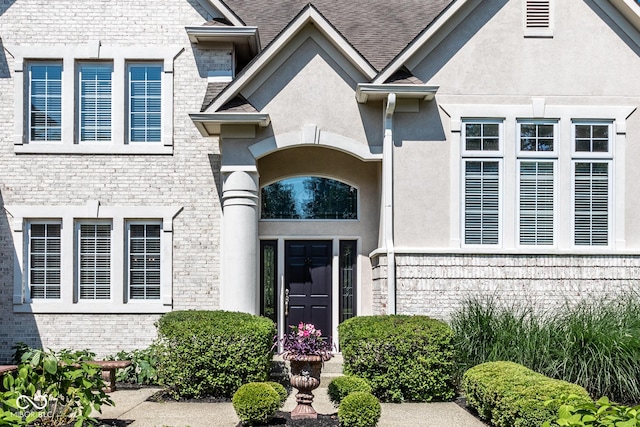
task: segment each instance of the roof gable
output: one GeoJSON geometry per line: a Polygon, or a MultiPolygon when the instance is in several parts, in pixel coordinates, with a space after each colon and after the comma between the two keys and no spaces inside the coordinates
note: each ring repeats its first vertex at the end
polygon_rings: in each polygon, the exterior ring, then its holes
{"type": "Polygon", "coordinates": [[[296,13],[311,3],[335,28],[376,70],[380,70],[386,65],[430,23],[455,0],[404,0],[400,1],[378,0],[350,0],[346,1],[326,0],[280,0],[275,2],[270,0],[225,0],[226,4],[248,25],[259,27],[263,46],[268,45],[294,17],[296,13]]]}
{"type": "Polygon", "coordinates": [[[214,99],[206,109],[206,112],[214,112],[218,110],[238,95],[256,76],[260,74],[279,53],[308,25],[313,25],[350,63],[356,69],[369,81],[375,77],[376,71],[348,42],[310,3],[298,15],[248,66],[214,99]]]}

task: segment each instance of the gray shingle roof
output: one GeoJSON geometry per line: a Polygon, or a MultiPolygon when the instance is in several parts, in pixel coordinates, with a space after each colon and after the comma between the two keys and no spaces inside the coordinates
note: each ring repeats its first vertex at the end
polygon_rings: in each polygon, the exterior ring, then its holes
{"type": "Polygon", "coordinates": [[[315,0],[311,2],[304,0],[225,0],[225,4],[231,8],[243,21],[246,25],[258,27],[263,47],[267,46],[276,36],[307,4],[311,3],[379,72],[426,27],[455,0],[315,0]]]}

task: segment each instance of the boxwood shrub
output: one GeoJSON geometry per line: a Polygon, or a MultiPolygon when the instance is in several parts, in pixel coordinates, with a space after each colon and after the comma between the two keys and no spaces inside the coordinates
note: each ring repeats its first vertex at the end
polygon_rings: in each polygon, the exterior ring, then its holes
{"type": "Polygon", "coordinates": [[[366,392],[356,391],[345,397],[340,404],[338,411],[338,416],[341,426],[346,427],[375,427],[381,415],[381,406],[377,398],[370,393],[366,392]]]}
{"type": "Polygon", "coordinates": [[[252,425],[259,423],[265,423],[273,418],[282,403],[281,395],[268,383],[264,382],[252,382],[241,386],[233,395],[232,402],[235,411],[242,423],[252,425]]]}
{"type": "Polygon", "coordinates": [[[343,398],[355,391],[362,391],[371,393],[372,389],[368,382],[362,378],[351,375],[344,375],[335,378],[329,383],[327,392],[332,403],[339,405],[343,398]]]}
{"type": "Polygon", "coordinates": [[[383,401],[426,401],[451,399],[454,395],[453,375],[454,371],[454,352],[452,344],[453,333],[450,327],[443,322],[423,316],[387,315],[354,317],[344,322],[339,326],[340,345],[344,360],[344,372],[366,379],[372,387],[372,393],[383,401]]]}
{"type": "Polygon", "coordinates": [[[562,404],[577,404],[591,402],[588,392],[581,386],[563,381],[552,379],[513,362],[498,361],[484,363],[471,368],[464,373],[461,385],[466,397],[467,405],[475,409],[481,418],[489,422],[496,427],[540,427],[543,422],[555,419],[558,408],[562,404]],[[551,404],[544,402],[554,400],[551,404]]]}
{"type": "Polygon", "coordinates": [[[248,382],[263,381],[267,379],[272,359],[271,348],[276,331],[274,323],[269,319],[244,313],[217,311],[175,311],[162,316],[157,323],[159,338],[157,371],[160,383],[166,386],[169,394],[174,398],[196,398],[210,396],[230,398],[241,385],[248,382]]]}

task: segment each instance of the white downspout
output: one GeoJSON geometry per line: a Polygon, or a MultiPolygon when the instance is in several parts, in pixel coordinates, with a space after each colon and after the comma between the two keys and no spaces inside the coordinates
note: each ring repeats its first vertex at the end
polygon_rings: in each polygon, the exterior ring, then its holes
{"type": "Polygon", "coordinates": [[[396,93],[389,93],[385,110],[384,125],[383,156],[382,172],[383,176],[384,229],[384,236],[387,254],[387,314],[396,314],[396,284],[393,215],[393,116],[396,105],[396,93]]]}

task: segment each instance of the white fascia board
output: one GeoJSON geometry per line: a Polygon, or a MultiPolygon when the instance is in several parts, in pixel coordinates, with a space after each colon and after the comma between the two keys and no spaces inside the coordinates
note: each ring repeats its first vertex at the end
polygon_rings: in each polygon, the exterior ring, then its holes
{"type": "Polygon", "coordinates": [[[363,84],[361,83],[357,85],[356,94],[357,103],[365,103],[371,100],[380,100],[387,97],[388,94],[393,93],[399,98],[414,98],[429,101],[433,99],[439,87],[435,86],[408,84],[363,84]]]}
{"type": "Polygon", "coordinates": [[[468,3],[476,0],[457,0],[452,4],[421,34],[383,70],[374,78],[373,83],[383,83],[407,62],[411,57],[417,53],[419,49],[438,33],[451,18],[468,3]]]}
{"type": "Polygon", "coordinates": [[[257,27],[217,27],[213,26],[209,27],[205,26],[187,26],[185,29],[189,38],[192,43],[212,42],[221,41],[219,42],[233,41],[239,39],[245,39],[248,41],[249,45],[256,48],[256,53],[261,49],[257,27]]]}
{"type": "Polygon", "coordinates": [[[638,33],[640,32],[640,5],[634,0],[594,0],[594,3],[608,16],[615,22],[618,26],[636,45],[640,47],[640,37],[638,33]],[[611,7],[612,5],[615,9],[615,12],[611,7]]]}
{"type": "Polygon", "coordinates": [[[236,26],[244,26],[244,22],[242,22],[240,18],[222,1],[218,0],[203,0],[199,2],[207,9],[213,8],[218,11],[231,23],[236,26]]]}
{"type": "Polygon", "coordinates": [[[270,123],[270,118],[269,114],[263,113],[197,113],[195,114],[190,114],[190,117],[200,132],[202,136],[211,136],[219,134],[221,126],[226,124],[239,125],[257,125],[261,127],[268,127],[270,123]],[[213,125],[214,129],[214,132],[209,132],[206,125],[213,125]]]}
{"type": "Polygon", "coordinates": [[[206,111],[216,111],[234,97],[239,94],[243,87],[273,59],[308,23],[312,23],[343,53],[350,59],[354,66],[371,80],[376,74],[376,70],[327,22],[325,18],[321,15],[311,6],[307,6],[306,10],[290,23],[280,35],[273,41],[269,45],[232,83],[225,88],[209,107],[206,111]]]}

